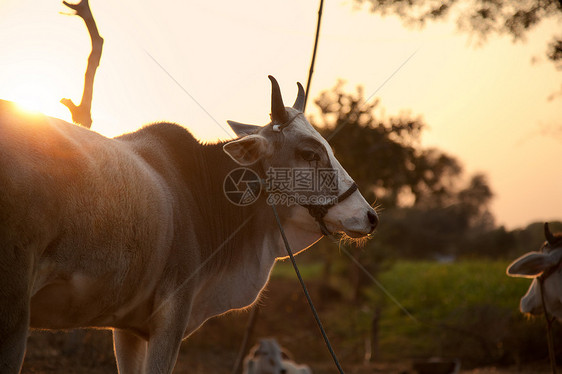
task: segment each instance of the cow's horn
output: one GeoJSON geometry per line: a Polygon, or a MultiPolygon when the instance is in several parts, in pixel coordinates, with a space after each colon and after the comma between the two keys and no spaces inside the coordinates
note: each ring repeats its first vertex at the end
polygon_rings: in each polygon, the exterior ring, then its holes
{"type": "Polygon", "coordinates": [[[553,244],[555,242],[555,238],[553,234],[551,233],[548,222],[545,222],[544,227],[545,238],[549,244],[553,244]]]}
{"type": "Polygon", "coordinates": [[[297,81],[298,90],[298,94],[296,99],[292,107],[300,112],[304,112],[305,96],[305,92],[303,86],[298,82],[297,81]]]}
{"type": "Polygon", "coordinates": [[[269,74],[268,78],[270,79],[272,85],[271,108],[271,113],[272,121],[282,125],[288,121],[288,115],[285,109],[279,85],[275,78],[269,74]]]}

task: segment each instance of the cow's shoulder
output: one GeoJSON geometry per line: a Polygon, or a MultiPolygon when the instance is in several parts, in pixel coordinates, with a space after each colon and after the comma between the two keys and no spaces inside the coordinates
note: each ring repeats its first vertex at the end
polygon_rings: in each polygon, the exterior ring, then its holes
{"type": "Polygon", "coordinates": [[[161,122],[148,125],[132,133],[122,135],[114,139],[128,143],[145,161],[157,169],[164,167],[161,164],[164,160],[167,165],[174,162],[176,163],[180,160],[189,160],[201,145],[187,129],[177,124],[166,122],[161,122]]]}
{"type": "Polygon", "coordinates": [[[160,122],[154,124],[148,125],[133,133],[123,135],[114,139],[125,142],[154,169],[161,174],[171,176],[180,177],[182,181],[191,184],[191,179],[197,178],[198,173],[209,173],[205,165],[208,162],[213,162],[215,152],[208,152],[208,147],[200,142],[185,128],[177,124],[166,122],[160,122]]]}
{"type": "Polygon", "coordinates": [[[154,137],[159,139],[168,143],[181,142],[184,146],[186,142],[194,145],[199,144],[196,138],[192,135],[188,129],[178,124],[170,122],[157,122],[145,126],[138,131],[128,134],[123,135],[122,137],[128,137],[132,138],[139,137],[154,137]]]}

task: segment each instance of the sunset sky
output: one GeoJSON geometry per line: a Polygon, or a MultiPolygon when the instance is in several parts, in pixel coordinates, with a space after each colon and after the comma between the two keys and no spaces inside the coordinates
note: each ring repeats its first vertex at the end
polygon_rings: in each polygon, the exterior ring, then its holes
{"type": "MultiPolygon", "coordinates": [[[[421,117],[428,126],[421,139],[424,146],[434,146],[460,159],[467,173],[485,172],[495,195],[491,208],[498,223],[511,229],[524,226],[533,221],[562,220],[562,96],[549,102],[548,97],[562,87],[562,74],[545,57],[546,46],[552,35],[562,31],[555,20],[546,21],[527,36],[526,42],[513,44],[509,36],[493,36],[480,47],[466,34],[458,34],[454,20],[432,24],[421,30],[406,29],[396,17],[383,18],[353,7],[353,1],[326,1],[311,98],[335,86],[339,78],[346,81],[346,91],[354,91],[357,85],[363,86],[366,97],[379,98],[385,116],[408,112],[421,117]]],[[[196,2],[176,0],[119,1],[89,0],[105,45],[94,88],[93,130],[111,136],[134,130],[149,122],[163,120],[174,121],[188,128],[199,138],[209,141],[234,137],[226,123],[227,119],[264,125],[268,120],[270,93],[268,74],[274,75],[280,83],[286,103],[291,104],[296,94],[296,81],[306,82],[316,24],[318,1],[228,1],[196,2]]],[[[0,97],[69,121],[70,114],[58,101],[66,96],[79,103],[90,42],[86,28],[79,17],[59,14],[68,11],[59,0],[0,0],[0,97]]],[[[311,99],[307,111],[313,117],[316,110],[311,99]]]]}

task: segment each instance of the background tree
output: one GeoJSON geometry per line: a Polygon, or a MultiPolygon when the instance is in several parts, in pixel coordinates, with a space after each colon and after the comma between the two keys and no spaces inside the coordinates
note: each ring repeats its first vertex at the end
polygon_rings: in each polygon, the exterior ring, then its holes
{"type": "MultiPolygon", "coordinates": [[[[385,16],[389,14],[397,15],[408,27],[422,27],[429,21],[435,21],[447,19],[450,15],[454,15],[459,30],[475,37],[478,43],[484,43],[490,35],[510,35],[514,42],[523,41],[528,32],[537,26],[543,21],[553,19],[560,25],[562,25],[562,0],[530,0],[526,1],[512,0],[448,0],[444,1],[422,0],[355,0],[359,4],[371,4],[370,11],[385,16]]],[[[553,62],[557,69],[562,70],[562,27],[559,34],[549,36],[551,41],[545,41],[545,54],[549,60],[553,62]]],[[[560,89],[549,95],[548,100],[562,97],[562,84],[560,89]]],[[[550,130],[559,133],[562,125],[550,130]]]]}
{"type": "MultiPolygon", "coordinates": [[[[514,41],[524,40],[526,34],[536,26],[546,19],[554,19],[562,22],[562,0],[530,0],[526,1],[512,0],[448,0],[444,1],[422,0],[355,0],[360,4],[368,3],[372,12],[382,15],[394,14],[401,18],[407,26],[423,26],[429,21],[442,20],[453,14],[460,30],[476,37],[478,41],[483,42],[491,34],[510,35],[514,41]]],[[[546,54],[549,59],[555,63],[557,67],[562,68],[562,35],[552,35],[546,54]]]]}
{"type": "Polygon", "coordinates": [[[333,90],[323,92],[316,101],[321,111],[321,122],[313,121],[321,133],[328,139],[342,165],[351,173],[369,201],[376,200],[383,209],[382,215],[386,215],[393,210],[418,210],[436,216],[442,215],[448,226],[457,225],[461,231],[479,227],[488,228],[493,226],[493,219],[487,208],[492,197],[492,193],[484,175],[477,174],[465,181],[460,162],[455,158],[435,148],[423,148],[420,143],[422,130],[425,126],[420,118],[414,118],[408,114],[402,114],[396,117],[385,118],[375,115],[379,100],[370,104],[365,102],[361,88],[354,94],[345,93],[341,81],[333,90]]]}
{"type": "Polygon", "coordinates": [[[342,81],[332,90],[323,92],[315,102],[321,110],[321,122],[313,121],[320,133],[329,140],[343,166],[349,170],[367,198],[371,200],[377,199],[378,203],[384,205],[385,209],[401,205],[407,200],[411,200],[415,203],[430,196],[445,196],[449,190],[452,179],[460,174],[461,168],[455,159],[435,149],[422,150],[420,146],[420,135],[424,125],[420,118],[413,118],[408,114],[386,119],[378,118],[375,114],[379,101],[365,104],[362,89],[358,88],[356,94],[345,93],[342,81]]]}
{"type": "MultiPolygon", "coordinates": [[[[358,306],[369,317],[370,329],[364,332],[370,342],[371,351],[365,357],[377,357],[378,324],[385,299],[364,270],[374,276],[389,268],[398,257],[421,258],[450,258],[470,249],[463,245],[467,240],[493,228],[493,218],[488,208],[492,193],[484,174],[476,174],[466,180],[460,162],[454,157],[434,148],[422,148],[421,135],[425,125],[421,119],[406,113],[393,117],[386,118],[377,114],[379,100],[366,104],[361,87],[354,93],[345,93],[341,82],[332,90],[323,92],[315,102],[320,110],[320,119],[312,122],[321,134],[328,139],[342,165],[353,177],[368,200],[377,202],[384,227],[367,243],[364,251],[345,252],[355,261],[342,257],[326,239],[322,245],[326,250],[317,251],[325,265],[323,279],[333,279],[331,288],[336,288],[358,306]],[[372,305],[373,291],[378,294],[376,306],[372,305]]],[[[332,291],[329,285],[323,284],[327,291],[332,291]]]]}
{"type": "MultiPolygon", "coordinates": [[[[376,201],[384,227],[366,245],[365,251],[356,251],[356,258],[372,275],[385,268],[397,257],[428,258],[447,256],[458,256],[466,247],[461,244],[469,237],[493,228],[493,218],[488,208],[492,193],[484,175],[477,174],[468,179],[464,176],[460,162],[454,157],[434,148],[423,148],[420,141],[422,131],[425,126],[422,120],[407,113],[387,118],[377,115],[379,100],[366,104],[361,87],[354,93],[345,93],[341,82],[332,90],[323,92],[315,102],[320,109],[320,118],[312,122],[330,142],[338,159],[354,178],[369,201],[376,201]]],[[[354,264],[344,261],[333,250],[321,255],[326,262],[326,273],[345,275],[350,280],[353,300],[361,302],[363,290],[370,282],[354,264]]]]}

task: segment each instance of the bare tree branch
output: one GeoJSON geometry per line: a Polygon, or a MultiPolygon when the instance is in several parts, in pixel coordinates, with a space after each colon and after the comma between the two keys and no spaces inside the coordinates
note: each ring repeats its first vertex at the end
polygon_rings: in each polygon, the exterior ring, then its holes
{"type": "Polygon", "coordinates": [[[93,93],[93,86],[96,70],[100,62],[104,40],[99,34],[96,24],[89,6],[88,0],[82,0],[77,4],[70,4],[63,0],[63,4],[74,10],[76,15],[80,16],[84,21],[90,34],[92,49],[88,59],[84,82],[84,88],[80,104],[76,106],[71,99],[63,98],[60,102],[70,110],[73,122],[89,129],[92,125],[91,108],[93,93]]]}

